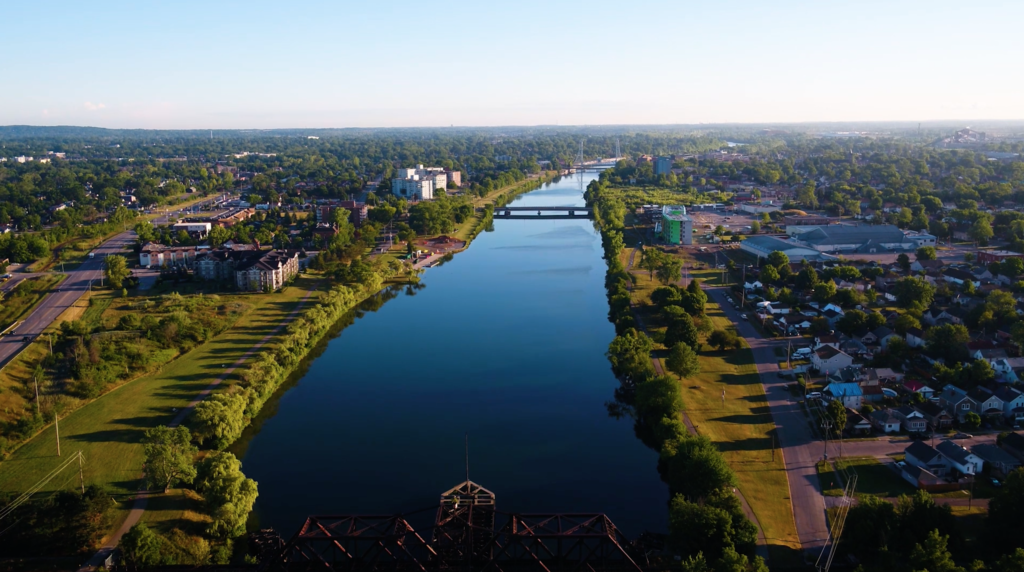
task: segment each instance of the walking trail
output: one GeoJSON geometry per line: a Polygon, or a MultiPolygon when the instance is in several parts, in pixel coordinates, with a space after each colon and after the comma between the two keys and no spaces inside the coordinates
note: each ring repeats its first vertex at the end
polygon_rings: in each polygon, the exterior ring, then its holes
{"type": "MultiPolygon", "coordinates": [[[[249,349],[226,369],[224,373],[198,394],[196,398],[180,411],[176,417],[168,425],[172,428],[179,426],[183,422],[196,406],[208,396],[239,367],[283,329],[298,314],[315,290],[307,293],[299,302],[295,309],[290,313],[269,333],[249,349]]],[[[140,489],[125,521],[117,531],[111,535],[98,552],[79,568],[77,572],[92,572],[104,563],[117,546],[120,540],[134,525],[138,523],[146,509],[149,497],[153,492],[140,489]]]]}

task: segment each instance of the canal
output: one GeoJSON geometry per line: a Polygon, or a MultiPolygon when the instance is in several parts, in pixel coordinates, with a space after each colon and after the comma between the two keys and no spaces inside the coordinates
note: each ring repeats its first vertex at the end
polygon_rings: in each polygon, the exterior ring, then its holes
{"type": "MultiPolygon", "coordinates": [[[[657,476],[657,456],[634,437],[631,420],[610,418],[605,407],[618,384],[604,355],[614,335],[603,285],[605,270],[600,239],[590,220],[496,220],[491,232],[481,233],[468,250],[422,275],[422,289],[400,294],[373,312],[364,312],[332,339],[295,384],[285,389],[238,451],[246,474],[260,484],[255,511],[261,527],[272,526],[288,538],[310,514],[388,514],[435,506],[441,492],[465,480],[464,437],[469,434],[470,479],[494,492],[500,512],[605,512],[631,539],[644,530],[665,531],[667,490],[657,476]]],[[[535,206],[584,205],[579,174],[518,197],[516,204],[535,206]]],[[[596,175],[584,174],[583,186],[596,175]]]]}

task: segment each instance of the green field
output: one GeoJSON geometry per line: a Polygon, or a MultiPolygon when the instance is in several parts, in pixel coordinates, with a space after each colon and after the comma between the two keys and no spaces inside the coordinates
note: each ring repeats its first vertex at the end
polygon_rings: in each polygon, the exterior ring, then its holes
{"type": "Polygon", "coordinates": [[[905,481],[892,469],[875,458],[867,457],[852,457],[835,460],[835,465],[819,462],[817,467],[820,484],[824,495],[829,496],[842,496],[843,492],[842,487],[845,482],[845,476],[854,472],[857,476],[857,483],[855,495],[863,495],[867,494],[884,497],[896,497],[904,494],[911,495],[915,493],[915,488],[905,481]],[[838,468],[839,475],[835,474],[838,468]]]}
{"type": "MultiPolygon", "coordinates": [[[[140,438],[146,429],[167,423],[230,365],[274,329],[315,285],[309,279],[300,279],[297,285],[273,295],[254,296],[254,308],[224,333],[171,363],[159,373],[132,381],[78,409],[60,421],[61,452],[65,455],[81,449],[85,457],[84,477],[87,484],[102,485],[112,494],[123,498],[138,490],[143,459],[140,438]]],[[[51,424],[0,464],[0,492],[23,492],[58,464],[54,428],[51,424]]],[[[43,491],[62,485],[65,479],[59,478],[43,491]]],[[[237,381],[237,371],[225,383],[237,381]]]]}

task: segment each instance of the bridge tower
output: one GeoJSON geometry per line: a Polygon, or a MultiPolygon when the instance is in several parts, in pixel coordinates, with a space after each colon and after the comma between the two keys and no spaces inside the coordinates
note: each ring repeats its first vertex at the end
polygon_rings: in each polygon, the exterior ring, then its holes
{"type": "Polygon", "coordinates": [[[583,147],[584,143],[582,139],[580,142],[580,147],[579,152],[576,157],[574,162],[574,166],[581,167],[583,166],[584,160],[583,147]]]}
{"type": "Polygon", "coordinates": [[[614,158],[615,156],[616,161],[622,158],[620,146],[620,141],[618,137],[616,137],[615,144],[615,153],[614,158]]]}

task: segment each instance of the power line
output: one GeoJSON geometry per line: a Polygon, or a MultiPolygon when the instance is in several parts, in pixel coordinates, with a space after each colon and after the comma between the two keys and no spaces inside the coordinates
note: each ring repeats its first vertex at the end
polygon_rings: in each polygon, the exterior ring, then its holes
{"type": "Polygon", "coordinates": [[[78,451],[56,468],[49,473],[9,504],[0,509],[0,521],[9,516],[19,507],[29,500],[52,480],[70,465],[79,460],[85,461],[81,451],[78,451]]]}

